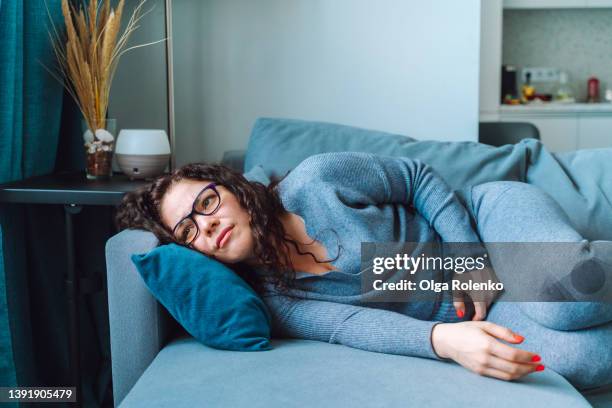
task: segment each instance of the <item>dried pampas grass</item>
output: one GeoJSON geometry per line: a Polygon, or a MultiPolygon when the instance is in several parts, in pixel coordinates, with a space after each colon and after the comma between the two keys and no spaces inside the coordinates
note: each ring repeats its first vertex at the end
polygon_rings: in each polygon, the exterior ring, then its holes
{"type": "Polygon", "coordinates": [[[73,98],[81,111],[88,126],[94,136],[97,129],[105,129],[111,84],[120,58],[127,51],[160,42],[165,40],[125,48],[130,36],[138,27],[139,20],[151,11],[141,12],[146,0],[140,0],[126,24],[125,29],[121,32],[121,23],[126,0],[119,0],[116,8],[111,8],[111,0],[90,0],[89,5],[78,9],[67,0],[63,0],[61,5],[66,29],[65,39],[61,38],[54,24],[49,34],[59,67],[56,71],[48,70],[57,80],[61,82],[73,98]]]}

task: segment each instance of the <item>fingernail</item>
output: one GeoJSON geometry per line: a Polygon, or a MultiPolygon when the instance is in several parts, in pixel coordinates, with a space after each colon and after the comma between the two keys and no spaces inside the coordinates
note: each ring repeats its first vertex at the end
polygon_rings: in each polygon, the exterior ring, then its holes
{"type": "Polygon", "coordinates": [[[536,367],[536,371],[543,371],[545,369],[544,365],[539,365],[536,367]]]}
{"type": "Polygon", "coordinates": [[[534,355],[531,359],[532,362],[537,362],[541,361],[541,357],[538,355],[534,355]]]}
{"type": "Polygon", "coordinates": [[[464,311],[460,309],[456,311],[456,313],[459,318],[463,318],[464,316],[464,311]]]}
{"type": "Polygon", "coordinates": [[[514,336],[516,342],[522,342],[524,339],[524,337],[516,334],[514,336]]]}

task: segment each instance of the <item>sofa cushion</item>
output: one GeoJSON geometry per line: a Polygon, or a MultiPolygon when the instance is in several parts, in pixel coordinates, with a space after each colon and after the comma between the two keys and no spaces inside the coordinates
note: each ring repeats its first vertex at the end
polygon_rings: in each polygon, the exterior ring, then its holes
{"type": "Polygon", "coordinates": [[[533,374],[520,381],[507,382],[473,374],[456,364],[426,359],[368,352],[340,345],[304,340],[272,340],[273,350],[265,353],[243,353],[217,350],[203,346],[190,338],[178,338],[160,352],[123,401],[120,407],[188,407],[199,406],[222,407],[302,407],[306,406],[329,407],[355,406],[360,407],[500,407],[540,406],[561,407],[590,407],[585,399],[562,377],[551,370],[533,374]]]}
{"type": "Polygon", "coordinates": [[[154,296],[187,331],[198,340],[209,346],[228,350],[255,351],[270,349],[270,316],[264,303],[246,282],[225,265],[194,250],[173,243],[160,246],[144,254],[134,254],[131,258],[148,288],[154,296]]]}

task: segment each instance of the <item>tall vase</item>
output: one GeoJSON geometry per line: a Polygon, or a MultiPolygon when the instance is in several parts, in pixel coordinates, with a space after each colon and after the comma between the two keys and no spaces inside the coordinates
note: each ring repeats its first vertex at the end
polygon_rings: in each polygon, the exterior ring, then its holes
{"type": "Polygon", "coordinates": [[[92,180],[108,179],[112,177],[112,161],[114,149],[116,130],[116,119],[106,119],[106,124],[104,129],[97,129],[93,131],[84,125],[85,130],[83,134],[84,142],[84,146],[86,157],[86,178],[92,180]]]}

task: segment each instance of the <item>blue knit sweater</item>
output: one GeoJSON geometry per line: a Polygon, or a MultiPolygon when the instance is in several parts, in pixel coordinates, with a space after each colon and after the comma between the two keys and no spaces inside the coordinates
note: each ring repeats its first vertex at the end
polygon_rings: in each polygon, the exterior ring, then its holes
{"type": "MultiPolygon", "coordinates": [[[[325,341],[376,352],[437,358],[431,346],[431,332],[436,322],[433,318],[453,313],[449,299],[417,302],[376,302],[376,293],[363,293],[360,280],[361,242],[479,242],[478,236],[471,226],[469,214],[446,184],[429,166],[413,159],[352,152],[318,154],[310,157],[296,167],[278,186],[280,197],[286,209],[304,218],[308,235],[320,241],[325,247],[330,258],[340,257],[331,264],[337,269],[321,276],[299,271],[296,278],[296,287],[288,294],[272,293],[263,297],[272,314],[273,335],[325,341]]],[[[443,277],[418,273],[422,279],[435,279],[440,281],[443,277]]]]}

